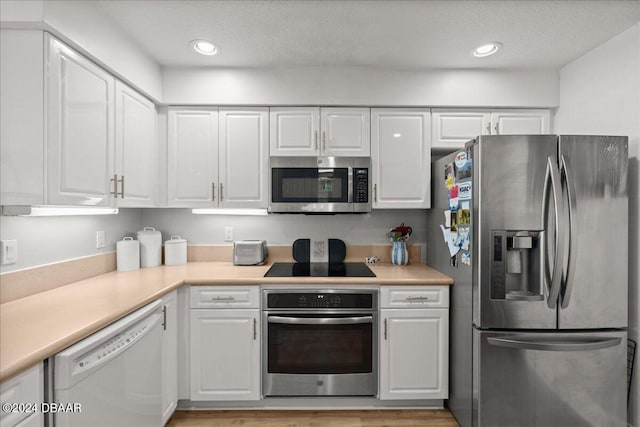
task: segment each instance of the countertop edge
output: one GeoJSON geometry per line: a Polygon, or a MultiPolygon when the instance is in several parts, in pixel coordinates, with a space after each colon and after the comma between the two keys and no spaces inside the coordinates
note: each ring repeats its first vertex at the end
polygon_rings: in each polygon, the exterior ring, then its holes
{"type": "MultiPolygon", "coordinates": [[[[118,310],[87,323],[70,333],[38,348],[33,349],[29,354],[7,365],[3,363],[0,370],[0,383],[8,380],[94,333],[149,303],[163,296],[184,285],[202,286],[239,285],[254,286],[258,285],[289,284],[298,284],[321,285],[332,284],[338,286],[361,285],[365,284],[382,286],[387,285],[400,286],[404,285],[447,286],[453,285],[453,279],[424,264],[419,264],[418,268],[426,267],[425,273],[437,276],[428,278],[404,277],[383,278],[375,277],[350,278],[347,283],[338,283],[336,278],[319,278],[309,277],[294,279],[288,278],[240,277],[202,278],[197,274],[191,273],[187,270],[172,279],[167,279],[167,283],[162,283],[158,288],[118,310]]],[[[93,281],[97,280],[117,279],[121,273],[111,272],[63,286],[66,288],[72,286],[90,286],[93,281]]],[[[387,265],[371,266],[373,271],[386,269],[390,271],[404,267],[387,265]]],[[[21,300],[16,300],[0,305],[0,309],[4,306],[21,300]]],[[[45,293],[56,292],[56,288],[45,293]]],[[[403,272],[406,270],[396,270],[396,272],[403,272]]]]}

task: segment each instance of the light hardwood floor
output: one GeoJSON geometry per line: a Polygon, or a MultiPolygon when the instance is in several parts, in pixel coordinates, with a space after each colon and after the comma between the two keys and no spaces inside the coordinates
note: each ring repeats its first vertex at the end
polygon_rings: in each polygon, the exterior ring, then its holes
{"type": "Polygon", "coordinates": [[[335,411],[331,410],[313,411],[294,410],[296,411],[270,410],[261,411],[253,410],[226,410],[222,411],[176,411],[166,427],[210,427],[231,426],[254,427],[395,427],[399,426],[406,427],[412,426],[429,427],[458,427],[457,422],[448,410],[345,410],[335,411]]]}

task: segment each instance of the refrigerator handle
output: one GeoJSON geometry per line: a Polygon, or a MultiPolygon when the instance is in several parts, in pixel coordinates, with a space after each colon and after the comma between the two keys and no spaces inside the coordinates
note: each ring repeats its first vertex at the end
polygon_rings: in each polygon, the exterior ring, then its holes
{"type": "Polygon", "coordinates": [[[501,338],[495,337],[491,337],[487,338],[488,343],[495,346],[525,350],[554,351],[588,351],[609,348],[619,345],[621,341],[621,337],[596,339],[590,338],[577,339],[564,341],[555,341],[543,338],[517,339],[513,337],[506,336],[501,338]]]}
{"type": "Polygon", "coordinates": [[[560,173],[556,161],[553,157],[549,156],[547,160],[547,164],[543,194],[543,208],[542,213],[545,232],[548,230],[547,216],[549,200],[547,193],[550,184],[552,189],[554,200],[554,212],[555,226],[554,245],[555,259],[552,273],[550,274],[547,267],[545,267],[544,275],[545,287],[548,291],[547,306],[552,309],[555,309],[560,291],[562,275],[562,270],[564,266],[564,254],[565,234],[559,232],[565,227],[560,227],[559,220],[560,220],[559,207],[563,200],[561,196],[560,179],[560,173]]]}
{"type": "Polygon", "coordinates": [[[569,235],[568,246],[568,253],[566,263],[566,273],[563,291],[561,295],[561,308],[568,307],[574,284],[574,280],[575,264],[572,260],[572,256],[575,256],[574,251],[578,246],[578,239],[577,226],[574,215],[577,209],[575,188],[570,177],[570,172],[569,161],[564,155],[561,155],[560,163],[561,171],[561,175],[565,180],[568,202],[569,235]]]}

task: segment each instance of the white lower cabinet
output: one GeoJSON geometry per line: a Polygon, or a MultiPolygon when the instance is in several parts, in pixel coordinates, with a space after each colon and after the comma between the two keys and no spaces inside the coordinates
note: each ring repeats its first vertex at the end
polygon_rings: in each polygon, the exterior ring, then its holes
{"type": "Polygon", "coordinates": [[[42,427],[44,424],[44,417],[40,405],[43,401],[44,386],[43,369],[42,362],[36,366],[4,382],[0,387],[0,401],[2,404],[2,410],[0,413],[0,426],[5,427],[42,427]]]}
{"type": "Polygon", "coordinates": [[[393,295],[394,291],[390,292],[392,298],[385,299],[385,289],[381,288],[380,333],[380,377],[379,398],[383,400],[448,399],[448,336],[449,332],[448,289],[443,287],[441,292],[435,292],[439,298],[445,298],[430,306],[427,295],[433,287],[416,288],[413,296],[410,288],[397,289],[403,296],[406,308],[384,308],[390,304],[395,307],[400,305],[393,295]]]}
{"type": "Polygon", "coordinates": [[[178,311],[177,306],[177,291],[173,291],[162,298],[163,309],[162,354],[162,415],[163,425],[167,423],[177,406],[178,357],[177,334],[178,311]]]}
{"type": "MultiPolygon", "coordinates": [[[[260,400],[260,312],[258,306],[247,309],[232,308],[234,304],[229,304],[227,308],[195,308],[191,306],[190,317],[190,400],[195,401],[227,401],[260,400]]],[[[218,288],[200,287],[191,287],[192,301],[199,298],[193,295],[218,288]]],[[[256,286],[255,293],[259,292],[256,286]]]]}

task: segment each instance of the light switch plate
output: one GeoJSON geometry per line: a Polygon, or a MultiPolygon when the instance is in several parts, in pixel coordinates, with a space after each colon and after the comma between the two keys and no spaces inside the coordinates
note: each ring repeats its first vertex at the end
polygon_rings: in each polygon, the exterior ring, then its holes
{"type": "Polygon", "coordinates": [[[17,249],[17,240],[2,240],[0,246],[0,261],[1,265],[6,265],[13,264],[17,263],[18,256],[17,249]]]}
{"type": "Polygon", "coordinates": [[[102,231],[96,231],[96,248],[104,248],[106,245],[106,235],[105,231],[101,230],[102,231]]]}

